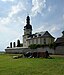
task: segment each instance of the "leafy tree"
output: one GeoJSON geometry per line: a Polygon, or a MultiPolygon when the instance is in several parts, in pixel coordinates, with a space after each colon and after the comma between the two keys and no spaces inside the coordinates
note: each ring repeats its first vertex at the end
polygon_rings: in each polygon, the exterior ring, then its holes
{"type": "Polygon", "coordinates": [[[37,47],[37,45],[36,44],[33,44],[29,45],[29,48],[34,49],[38,48],[37,47]]]}
{"type": "Polygon", "coordinates": [[[17,47],[20,47],[20,40],[17,40],[17,47]]]}
{"type": "Polygon", "coordinates": [[[12,48],[12,42],[10,42],[10,48],[12,48]]]}
{"type": "Polygon", "coordinates": [[[34,49],[44,47],[48,46],[50,48],[56,49],[55,48],[57,45],[55,42],[51,44],[33,44],[29,45],[29,48],[34,49]]]}
{"type": "Polygon", "coordinates": [[[55,49],[57,45],[55,42],[51,44],[49,44],[49,48],[51,48],[55,49]]]}
{"type": "Polygon", "coordinates": [[[6,48],[11,48],[9,46],[6,48]]]}
{"type": "Polygon", "coordinates": [[[21,42],[20,47],[23,47],[23,43],[22,44],[21,42]]]}
{"type": "Polygon", "coordinates": [[[16,45],[15,41],[14,43],[13,41],[13,47],[17,46],[16,45]]]}

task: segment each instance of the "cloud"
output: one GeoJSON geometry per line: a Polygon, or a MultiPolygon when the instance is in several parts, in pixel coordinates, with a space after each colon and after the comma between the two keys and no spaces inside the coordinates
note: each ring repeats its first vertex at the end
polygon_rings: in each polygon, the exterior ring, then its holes
{"type": "Polygon", "coordinates": [[[31,12],[32,16],[36,16],[38,13],[42,14],[42,10],[46,7],[46,0],[32,0],[32,7],[31,12]]]}
{"type": "Polygon", "coordinates": [[[8,28],[2,25],[0,27],[0,34],[5,32],[9,29],[8,28]]]}
{"type": "Polygon", "coordinates": [[[44,25],[41,26],[37,28],[33,31],[33,32],[37,31],[36,32],[40,31],[41,33],[42,29],[44,32],[43,28],[44,30],[44,25]]]}
{"type": "Polygon", "coordinates": [[[9,17],[3,17],[5,18],[0,18],[0,23],[1,25],[5,25],[9,23],[11,20],[9,17]]]}
{"type": "Polygon", "coordinates": [[[18,2],[18,4],[11,7],[11,9],[8,16],[11,17],[16,14],[20,12],[21,11],[26,10],[24,6],[21,2],[18,2]]]}
{"type": "Polygon", "coordinates": [[[36,32],[40,31],[40,32],[44,31],[48,31],[53,34],[58,33],[58,31],[59,31],[63,30],[64,26],[64,25],[56,24],[43,23],[42,25],[37,25],[40,27],[36,28],[34,32],[36,32]]]}
{"type": "Polygon", "coordinates": [[[50,28],[50,32],[53,33],[61,29],[62,28],[57,27],[57,25],[52,25],[50,28]]]}
{"type": "MultiPolygon", "coordinates": [[[[0,38],[3,43],[3,39],[6,43],[9,43],[10,41],[13,41],[13,40],[15,41],[14,39],[19,38],[20,39],[20,33],[22,35],[23,34],[24,18],[23,15],[22,16],[18,14],[23,12],[24,10],[26,10],[23,4],[22,4],[22,2],[18,2],[18,3],[14,4],[9,8],[9,11],[7,11],[7,16],[0,17],[0,33],[2,36],[0,38]],[[11,36],[13,36],[11,37],[11,36]],[[21,27],[20,27],[21,26],[21,27]]],[[[22,37],[21,37],[21,42],[22,42],[22,37]]],[[[3,47],[6,46],[4,45],[3,47]]],[[[2,47],[0,49],[2,48],[3,49],[2,47]]],[[[1,46],[1,45],[0,45],[1,46]]]]}
{"type": "Polygon", "coordinates": [[[2,25],[3,26],[4,26],[12,24],[14,21],[15,23],[19,24],[20,22],[23,23],[23,20],[21,19],[22,18],[17,15],[18,13],[24,11],[22,10],[26,10],[22,3],[20,2],[19,2],[15,5],[11,6],[11,7],[7,13],[8,13],[6,17],[2,16],[4,17],[0,17],[0,25],[1,23],[0,29],[2,25]],[[17,22],[18,22],[19,23],[17,23],[17,22]]]}
{"type": "MultiPolygon", "coordinates": [[[[0,44],[1,44],[1,42],[4,42],[5,43],[2,49],[6,46],[7,46],[9,42],[14,40],[15,41],[14,39],[19,38],[20,39],[20,34],[22,35],[23,34],[23,31],[22,31],[23,29],[22,29],[22,25],[25,25],[23,24],[24,22],[22,21],[22,19],[19,17],[15,19],[15,18],[10,19],[10,21],[7,22],[7,19],[6,18],[1,19],[0,21],[2,21],[2,22],[0,22],[1,25],[0,25],[0,34],[1,36],[0,36],[1,41],[0,44]],[[13,22],[16,22],[13,24],[13,22]],[[7,43],[7,45],[5,45],[7,43]],[[4,23],[3,23],[4,22],[4,23]],[[20,26],[21,26],[21,27],[20,26]]],[[[22,37],[21,37],[21,42],[22,42],[22,37]]],[[[0,45],[1,47],[2,45],[0,45]]]]}
{"type": "MultiPolygon", "coordinates": [[[[23,34],[23,31],[22,30],[23,30],[23,26],[24,26],[24,19],[23,16],[22,17],[19,15],[19,12],[21,12],[25,10],[25,8],[24,5],[21,2],[18,2],[18,3],[11,6],[8,12],[7,12],[7,16],[5,17],[3,16],[3,17],[0,17],[0,33],[2,36],[0,38],[3,43],[3,40],[5,40],[5,42],[7,42],[7,43],[10,42],[11,39],[11,41],[17,38],[19,38],[20,37],[20,34],[22,35],[23,34]],[[7,42],[7,41],[9,41],[7,42]],[[21,27],[20,27],[21,26],[21,27]],[[12,37],[11,36],[12,36],[12,37]],[[9,39],[8,39],[9,38],[9,39]]],[[[22,39],[21,40],[22,41],[22,39]]],[[[0,46],[1,46],[1,45],[0,46]]]]}

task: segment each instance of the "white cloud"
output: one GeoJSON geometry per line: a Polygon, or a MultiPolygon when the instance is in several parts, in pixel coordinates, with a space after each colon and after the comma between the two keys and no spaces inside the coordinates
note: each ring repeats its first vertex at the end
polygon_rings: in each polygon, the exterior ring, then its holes
{"type": "Polygon", "coordinates": [[[7,31],[8,30],[7,27],[6,27],[2,25],[0,27],[0,33],[3,33],[7,31]]]}
{"type": "MultiPolygon", "coordinates": [[[[0,33],[2,35],[2,37],[0,37],[0,39],[3,41],[4,38],[5,42],[8,41],[7,43],[14,40],[14,39],[19,38],[20,39],[20,33],[22,35],[23,34],[23,31],[22,31],[23,29],[22,28],[23,26],[22,25],[24,25],[24,20],[23,20],[24,18],[22,18],[21,16],[18,16],[18,13],[21,12],[26,9],[25,9],[21,2],[18,2],[16,5],[13,5],[8,13],[7,17],[0,17],[0,33]],[[20,25],[21,25],[21,28],[20,28],[20,25]],[[20,29],[21,29],[21,32],[20,32],[20,29]],[[13,36],[11,37],[11,36],[13,36]],[[9,38],[9,39],[8,38],[9,38]],[[8,40],[7,40],[8,39],[8,40]]],[[[21,38],[21,42],[22,42],[22,38],[21,38]]],[[[1,46],[1,45],[0,45],[1,46]]],[[[2,48],[3,49],[3,48],[2,48]]]]}
{"type": "Polygon", "coordinates": [[[11,21],[12,20],[8,17],[3,17],[5,18],[0,18],[0,24],[3,25],[9,24],[11,21]]]}
{"type": "MultiPolygon", "coordinates": [[[[24,20],[23,20],[24,18],[22,18],[23,16],[22,17],[21,16],[18,16],[19,14],[18,14],[20,12],[22,13],[22,11],[26,10],[24,6],[21,2],[18,2],[18,3],[12,5],[10,8],[10,9],[8,7],[9,11],[7,11],[7,14],[6,17],[3,16],[3,17],[0,17],[0,34],[2,35],[0,36],[1,41],[0,44],[1,44],[1,42],[3,42],[3,39],[5,43],[6,41],[9,41],[7,43],[10,42],[10,40],[12,41],[12,40],[14,40],[15,38],[18,38],[20,36],[20,33],[22,35],[24,33],[22,32],[23,29],[22,29],[23,26],[22,25],[24,25],[24,20]],[[21,25],[21,28],[20,28],[20,25],[21,25]],[[20,30],[21,30],[21,33],[20,30]],[[13,36],[11,37],[11,36],[13,36]]],[[[14,0],[1,0],[5,2],[14,1],[14,0]]],[[[3,49],[5,45],[3,46],[3,48],[2,47],[0,49],[2,48],[3,49]]],[[[0,45],[1,47],[2,45],[0,45]]],[[[4,10],[3,10],[4,11],[4,10]]],[[[22,40],[22,39],[21,39],[22,40]]]]}
{"type": "MultiPolygon", "coordinates": [[[[38,28],[35,29],[34,32],[39,32],[37,31],[41,32],[44,31],[48,31],[52,34],[58,33],[58,31],[61,31],[64,27],[64,26],[59,24],[55,24],[43,23],[42,25],[38,25],[38,28]]],[[[56,35],[56,37],[57,37],[57,36],[56,35]]]]}
{"type": "Polygon", "coordinates": [[[2,19],[0,16],[0,25],[1,23],[0,29],[2,25],[3,26],[4,26],[12,24],[14,22],[18,24],[20,23],[23,24],[23,20],[19,17],[17,17],[17,15],[18,13],[24,11],[22,10],[26,10],[21,2],[19,2],[15,5],[13,5],[8,13],[7,17],[3,17],[2,19]],[[13,16],[16,15],[16,17],[13,16]]]}
{"type": "Polygon", "coordinates": [[[44,31],[44,25],[41,25],[43,26],[36,28],[33,32],[37,31],[36,32],[40,31],[38,32],[44,31]]]}
{"type": "Polygon", "coordinates": [[[50,27],[50,32],[53,33],[57,31],[58,30],[60,29],[56,26],[58,25],[54,25],[50,27]]]}
{"type": "Polygon", "coordinates": [[[18,4],[13,6],[12,7],[10,11],[8,16],[11,17],[16,14],[20,12],[21,11],[26,10],[24,6],[21,2],[18,2],[18,4]]]}
{"type": "Polygon", "coordinates": [[[46,0],[32,0],[32,8],[31,12],[32,16],[38,15],[36,14],[38,13],[42,14],[42,10],[46,7],[46,0]]]}

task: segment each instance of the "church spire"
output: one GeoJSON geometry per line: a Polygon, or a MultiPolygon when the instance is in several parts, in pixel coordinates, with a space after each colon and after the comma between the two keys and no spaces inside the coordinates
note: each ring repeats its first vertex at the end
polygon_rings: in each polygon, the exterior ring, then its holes
{"type": "Polygon", "coordinates": [[[24,26],[24,29],[28,29],[32,30],[32,26],[30,24],[30,17],[28,15],[26,18],[26,26],[24,26]]]}
{"type": "Polygon", "coordinates": [[[30,25],[30,17],[28,15],[26,21],[27,25],[30,25]]]}

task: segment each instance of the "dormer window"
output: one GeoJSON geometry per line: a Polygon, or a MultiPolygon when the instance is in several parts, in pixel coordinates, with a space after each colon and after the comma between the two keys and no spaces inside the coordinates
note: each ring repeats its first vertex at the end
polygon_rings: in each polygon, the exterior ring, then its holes
{"type": "Polygon", "coordinates": [[[41,36],[41,34],[37,35],[40,36],[41,36]]]}

